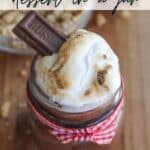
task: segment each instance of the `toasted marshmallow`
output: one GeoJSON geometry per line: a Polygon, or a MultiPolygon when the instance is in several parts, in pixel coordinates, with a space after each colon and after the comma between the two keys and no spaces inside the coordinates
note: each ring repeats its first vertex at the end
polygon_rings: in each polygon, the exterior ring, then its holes
{"type": "Polygon", "coordinates": [[[74,112],[83,111],[80,108],[85,108],[84,111],[92,109],[96,107],[107,103],[114,95],[120,86],[121,84],[121,79],[120,74],[119,63],[118,58],[104,39],[100,35],[84,30],[78,30],[72,34],[59,50],[57,54],[53,54],[52,56],[46,56],[39,58],[36,62],[35,68],[36,76],[36,82],[43,91],[49,98],[49,101],[53,101],[64,107],[66,111],[70,112],[70,111],[74,112]]]}

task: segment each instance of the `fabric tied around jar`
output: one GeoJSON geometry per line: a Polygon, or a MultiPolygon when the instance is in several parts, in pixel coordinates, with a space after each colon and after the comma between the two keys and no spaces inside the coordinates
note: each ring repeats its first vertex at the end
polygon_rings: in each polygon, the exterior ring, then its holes
{"type": "Polygon", "coordinates": [[[119,104],[113,113],[107,118],[103,121],[95,125],[89,127],[83,128],[67,128],[56,124],[52,122],[52,121],[48,119],[40,113],[38,112],[29,99],[28,103],[37,119],[43,124],[49,127],[48,132],[57,138],[61,143],[66,144],[72,142],[92,142],[103,145],[106,144],[111,144],[112,141],[116,133],[117,128],[118,124],[118,120],[119,120],[122,113],[123,108],[124,104],[124,83],[122,79],[122,92],[121,99],[119,104]]]}

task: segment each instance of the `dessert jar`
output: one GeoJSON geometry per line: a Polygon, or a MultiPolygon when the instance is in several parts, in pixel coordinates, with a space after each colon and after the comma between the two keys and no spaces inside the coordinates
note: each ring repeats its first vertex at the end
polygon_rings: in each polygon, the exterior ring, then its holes
{"type": "MultiPolygon", "coordinates": [[[[36,80],[36,74],[34,70],[37,57],[36,56],[32,63],[30,76],[27,85],[27,90],[28,98],[27,102],[28,106],[29,114],[33,131],[35,138],[35,148],[38,150],[48,150],[52,149],[55,150],[63,149],[67,150],[74,149],[84,149],[91,150],[95,149],[106,150],[114,150],[114,146],[116,145],[119,140],[121,133],[121,127],[123,115],[124,107],[124,88],[123,81],[120,87],[114,94],[110,100],[102,106],[98,106],[95,108],[85,111],[72,113],[63,111],[62,107],[57,103],[50,100],[47,96],[40,88],[36,83],[35,78],[36,80]]],[[[80,110],[86,110],[85,107],[81,107],[80,110]]]]}

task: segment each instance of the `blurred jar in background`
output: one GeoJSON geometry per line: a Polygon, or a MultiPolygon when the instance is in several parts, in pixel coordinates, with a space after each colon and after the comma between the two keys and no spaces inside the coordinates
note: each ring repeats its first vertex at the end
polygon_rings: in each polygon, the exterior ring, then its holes
{"type": "MultiPolygon", "coordinates": [[[[18,39],[12,32],[12,28],[24,17],[27,12],[28,11],[0,11],[0,49],[5,51],[8,52],[12,52],[20,54],[28,54],[32,53],[32,52],[28,46],[23,42],[18,39]]],[[[89,20],[91,15],[91,11],[39,11],[39,15],[40,14],[48,21],[56,26],[61,30],[68,35],[69,34],[75,30],[79,28],[84,28],[87,24],[89,20]]]]}

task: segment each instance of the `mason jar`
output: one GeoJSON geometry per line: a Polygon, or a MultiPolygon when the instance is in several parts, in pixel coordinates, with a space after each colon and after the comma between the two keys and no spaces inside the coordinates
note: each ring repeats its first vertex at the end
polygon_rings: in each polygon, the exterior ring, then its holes
{"type": "MultiPolygon", "coordinates": [[[[82,149],[91,150],[95,149],[104,150],[114,150],[120,139],[121,135],[121,127],[123,115],[124,105],[124,90],[123,79],[121,86],[117,89],[115,93],[112,97],[105,105],[97,107],[91,110],[80,112],[75,113],[71,113],[65,112],[61,110],[61,106],[57,103],[54,102],[47,97],[36,83],[35,78],[36,80],[36,74],[34,69],[35,67],[35,63],[39,56],[36,56],[33,61],[31,68],[30,76],[27,85],[27,90],[28,98],[27,102],[28,106],[29,114],[36,143],[35,144],[35,149],[40,150],[61,150],[64,148],[65,150],[76,149],[82,149]],[[73,140],[68,143],[64,143],[57,137],[50,132],[54,129],[53,128],[49,122],[69,130],[84,130],[89,129],[98,125],[103,125],[99,128],[103,128],[104,125],[108,123],[108,122],[116,113],[116,117],[113,123],[113,126],[115,123],[115,128],[113,131],[113,135],[111,140],[107,143],[110,131],[112,126],[108,126],[109,131],[101,131],[104,132],[108,132],[104,137],[104,133],[96,133],[100,131],[95,131],[95,134],[101,134],[102,138],[100,143],[93,140],[89,140],[92,136],[96,136],[91,132],[90,135],[86,135],[85,139],[79,140],[73,140]]],[[[83,110],[85,108],[78,108],[83,110]]],[[[68,137],[67,133],[65,136],[68,137]]]]}

